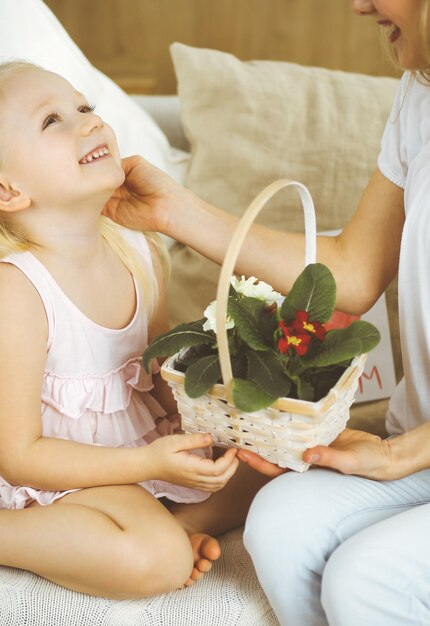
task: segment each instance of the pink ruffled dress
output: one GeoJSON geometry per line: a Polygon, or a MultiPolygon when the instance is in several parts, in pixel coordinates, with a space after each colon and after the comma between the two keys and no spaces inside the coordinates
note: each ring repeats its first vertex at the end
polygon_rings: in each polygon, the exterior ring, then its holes
{"type": "MultiPolygon", "coordinates": [[[[45,308],[49,329],[46,366],[42,391],[41,408],[43,436],[67,439],[87,444],[114,447],[134,447],[147,445],[159,437],[173,432],[180,426],[169,421],[164,410],[150,393],[153,386],[151,374],[147,374],[141,366],[141,356],[148,342],[148,319],[142,305],[142,294],[135,279],[137,302],[135,315],[126,327],[118,330],[102,327],[85,316],[65,294],[42,263],[31,252],[11,253],[0,261],[14,264],[24,273],[37,289],[45,308]]],[[[71,491],[52,491],[40,490],[27,486],[13,486],[0,476],[0,508],[21,509],[34,500],[46,506],[71,491]]],[[[164,496],[175,502],[193,503],[205,500],[209,494],[200,491],[157,480],[139,483],[157,498],[164,496]]],[[[119,231],[139,252],[148,267],[152,268],[149,247],[143,234],[123,228],[119,231]]],[[[153,373],[157,373],[159,366],[154,366],[153,373]]]]}

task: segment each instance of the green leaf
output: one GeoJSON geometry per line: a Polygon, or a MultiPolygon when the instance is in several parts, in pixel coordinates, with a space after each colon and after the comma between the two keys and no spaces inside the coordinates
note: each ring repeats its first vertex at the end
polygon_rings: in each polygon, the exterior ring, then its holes
{"type": "Polygon", "coordinates": [[[331,365],[336,365],[348,360],[362,353],[363,344],[360,339],[356,338],[346,339],[344,338],[340,339],[339,335],[331,337],[331,332],[327,334],[319,352],[309,359],[303,357],[302,364],[304,368],[312,367],[325,367],[331,365]]]}
{"type": "Polygon", "coordinates": [[[231,361],[233,376],[240,378],[247,378],[247,362],[246,358],[244,354],[241,354],[236,356],[231,356],[231,361]]]}
{"type": "Polygon", "coordinates": [[[203,395],[215,384],[221,379],[221,372],[218,355],[212,355],[203,358],[189,367],[185,373],[184,389],[188,396],[192,398],[197,398],[203,395]]]}
{"type": "Polygon", "coordinates": [[[278,399],[263,392],[254,382],[237,378],[234,377],[232,387],[232,395],[235,406],[241,411],[250,412],[256,411],[268,407],[278,399]]]}
{"type": "Polygon", "coordinates": [[[278,321],[275,313],[271,313],[267,311],[261,316],[260,323],[260,329],[264,340],[267,345],[273,346],[275,345],[274,334],[278,327],[278,321]]]}
{"type": "Polygon", "coordinates": [[[240,301],[230,297],[228,303],[228,315],[234,320],[238,334],[243,341],[251,348],[258,351],[266,351],[272,349],[264,342],[264,337],[260,329],[260,319],[265,305],[263,301],[253,298],[243,297],[240,301]]]}
{"type": "Polygon", "coordinates": [[[380,339],[380,332],[371,324],[364,321],[356,321],[346,328],[340,329],[335,329],[328,332],[317,354],[302,359],[302,365],[307,368],[310,367],[324,367],[324,366],[341,364],[345,361],[350,361],[353,357],[369,351],[377,345],[380,339]]]}
{"type": "Polygon", "coordinates": [[[296,382],[298,399],[306,401],[314,401],[315,396],[315,392],[314,388],[310,382],[305,380],[302,378],[297,378],[296,382]]]}
{"type": "Polygon", "coordinates": [[[247,378],[258,385],[260,389],[271,396],[278,398],[288,395],[291,387],[290,379],[285,374],[282,365],[273,352],[254,352],[251,350],[247,350],[246,355],[248,366],[247,378]]]}
{"type": "Polygon", "coordinates": [[[164,356],[171,356],[183,348],[204,344],[215,344],[216,340],[215,334],[211,331],[205,332],[202,327],[205,320],[203,319],[193,322],[179,325],[167,332],[159,335],[152,340],[146,349],[143,355],[143,366],[148,373],[150,361],[154,358],[164,356]]]}
{"type": "Polygon", "coordinates": [[[187,349],[180,352],[176,361],[175,362],[175,369],[184,373],[188,367],[202,358],[210,355],[217,354],[217,348],[206,344],[200,344],[202,345],[192,346],[187,349]]]}
{"type": "Polygon", "coordinates": [[[345,336],[349,338],[358,338],[362,343],[362,352],[369,352],[378,344],[381,338],[380,334],[377,328],[372,324],[363,320],[352,322],[345,330],[345,336]]]}
{"type": "Polygon", "coordinates": [[[314,264],[309,264],[299,276],[284,301],[281,308],[281,316],[288,324],[294,319],[295,313],[299,310],[304,310],[308,312],[311,321],[318,321],[323,323],[329,319],[334,311],[336,296],[336,287],[334,279],[329,269],[323,264],[318,263],[314,264]]]}

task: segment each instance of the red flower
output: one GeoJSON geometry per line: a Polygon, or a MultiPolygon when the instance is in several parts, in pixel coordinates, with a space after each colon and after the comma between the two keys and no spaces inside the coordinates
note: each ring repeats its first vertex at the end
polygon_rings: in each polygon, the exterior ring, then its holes
{"type": "Polygon", "coordinates": [[[304,356],[308,350],[309,344],[311,340],[311,335],[304,333],[297,334],[291,333],[287,327],[283,326],[282,331],[283,329],[284,336],[279,339],[277,344],[278,350],[282,353],[288,353],[289,348],[293,348],[299,356],[304,356]]]}
{"type": "Polygon", "coordinates": [[[305,332],[310,334],[320,341],[324,340],[326,332],[324,325],[317,321],[309,321],[309,313],[303,310],[301,310],[296,312],[295,318],[292,324],[292,329],[297,333],[301,333],[305,332]]]}

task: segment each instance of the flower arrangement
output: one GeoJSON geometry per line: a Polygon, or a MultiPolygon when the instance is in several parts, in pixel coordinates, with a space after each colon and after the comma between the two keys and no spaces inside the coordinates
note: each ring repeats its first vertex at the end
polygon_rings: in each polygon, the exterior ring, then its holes
{"type": "MultiPolygon", "coordinates": [[[[240,411],[251,412],[271,406],[280,396],[315,402],[324,397],[335,384],[355,356],[368,352],[376,346],[380,339],[379,331],[367,321],[355,321],[346,328],[327,329],[324,325],[331,317],[335,309],[336,285],[330,270],[324,264],[314,263],[307,266],[297,279],[285,299],[269,285],[252,277],[247,279],[232,277],[230,289],[226,324],[233,375],[232,397],[235,405],[240,411]]],[[[206,308],[203,319],[179,325],[154,339],[143,354],[143,365],[148,371],[151,359],[176,354],[175,368],[185,373],[184,391],[190,398],[197,398],[207,393],[212,386],[222,381],[218,354],[215,321],[216,301],[206,308]]]]}

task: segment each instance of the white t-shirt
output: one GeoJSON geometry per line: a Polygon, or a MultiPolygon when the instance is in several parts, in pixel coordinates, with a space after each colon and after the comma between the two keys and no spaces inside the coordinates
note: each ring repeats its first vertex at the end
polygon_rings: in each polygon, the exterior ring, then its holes
{"type": "Polygon", "coordinates": [[[404,189],[405,221],[401,243],[399,273],[399,315],[404,377],[397,387],[390,401],[387,417],[387,429],[390,434],[403,432],[430,420],[430,86],[423,85],[409,73],[404,73],[383,135],[378,163],[379,169],[386,178],[404,189]]]}

